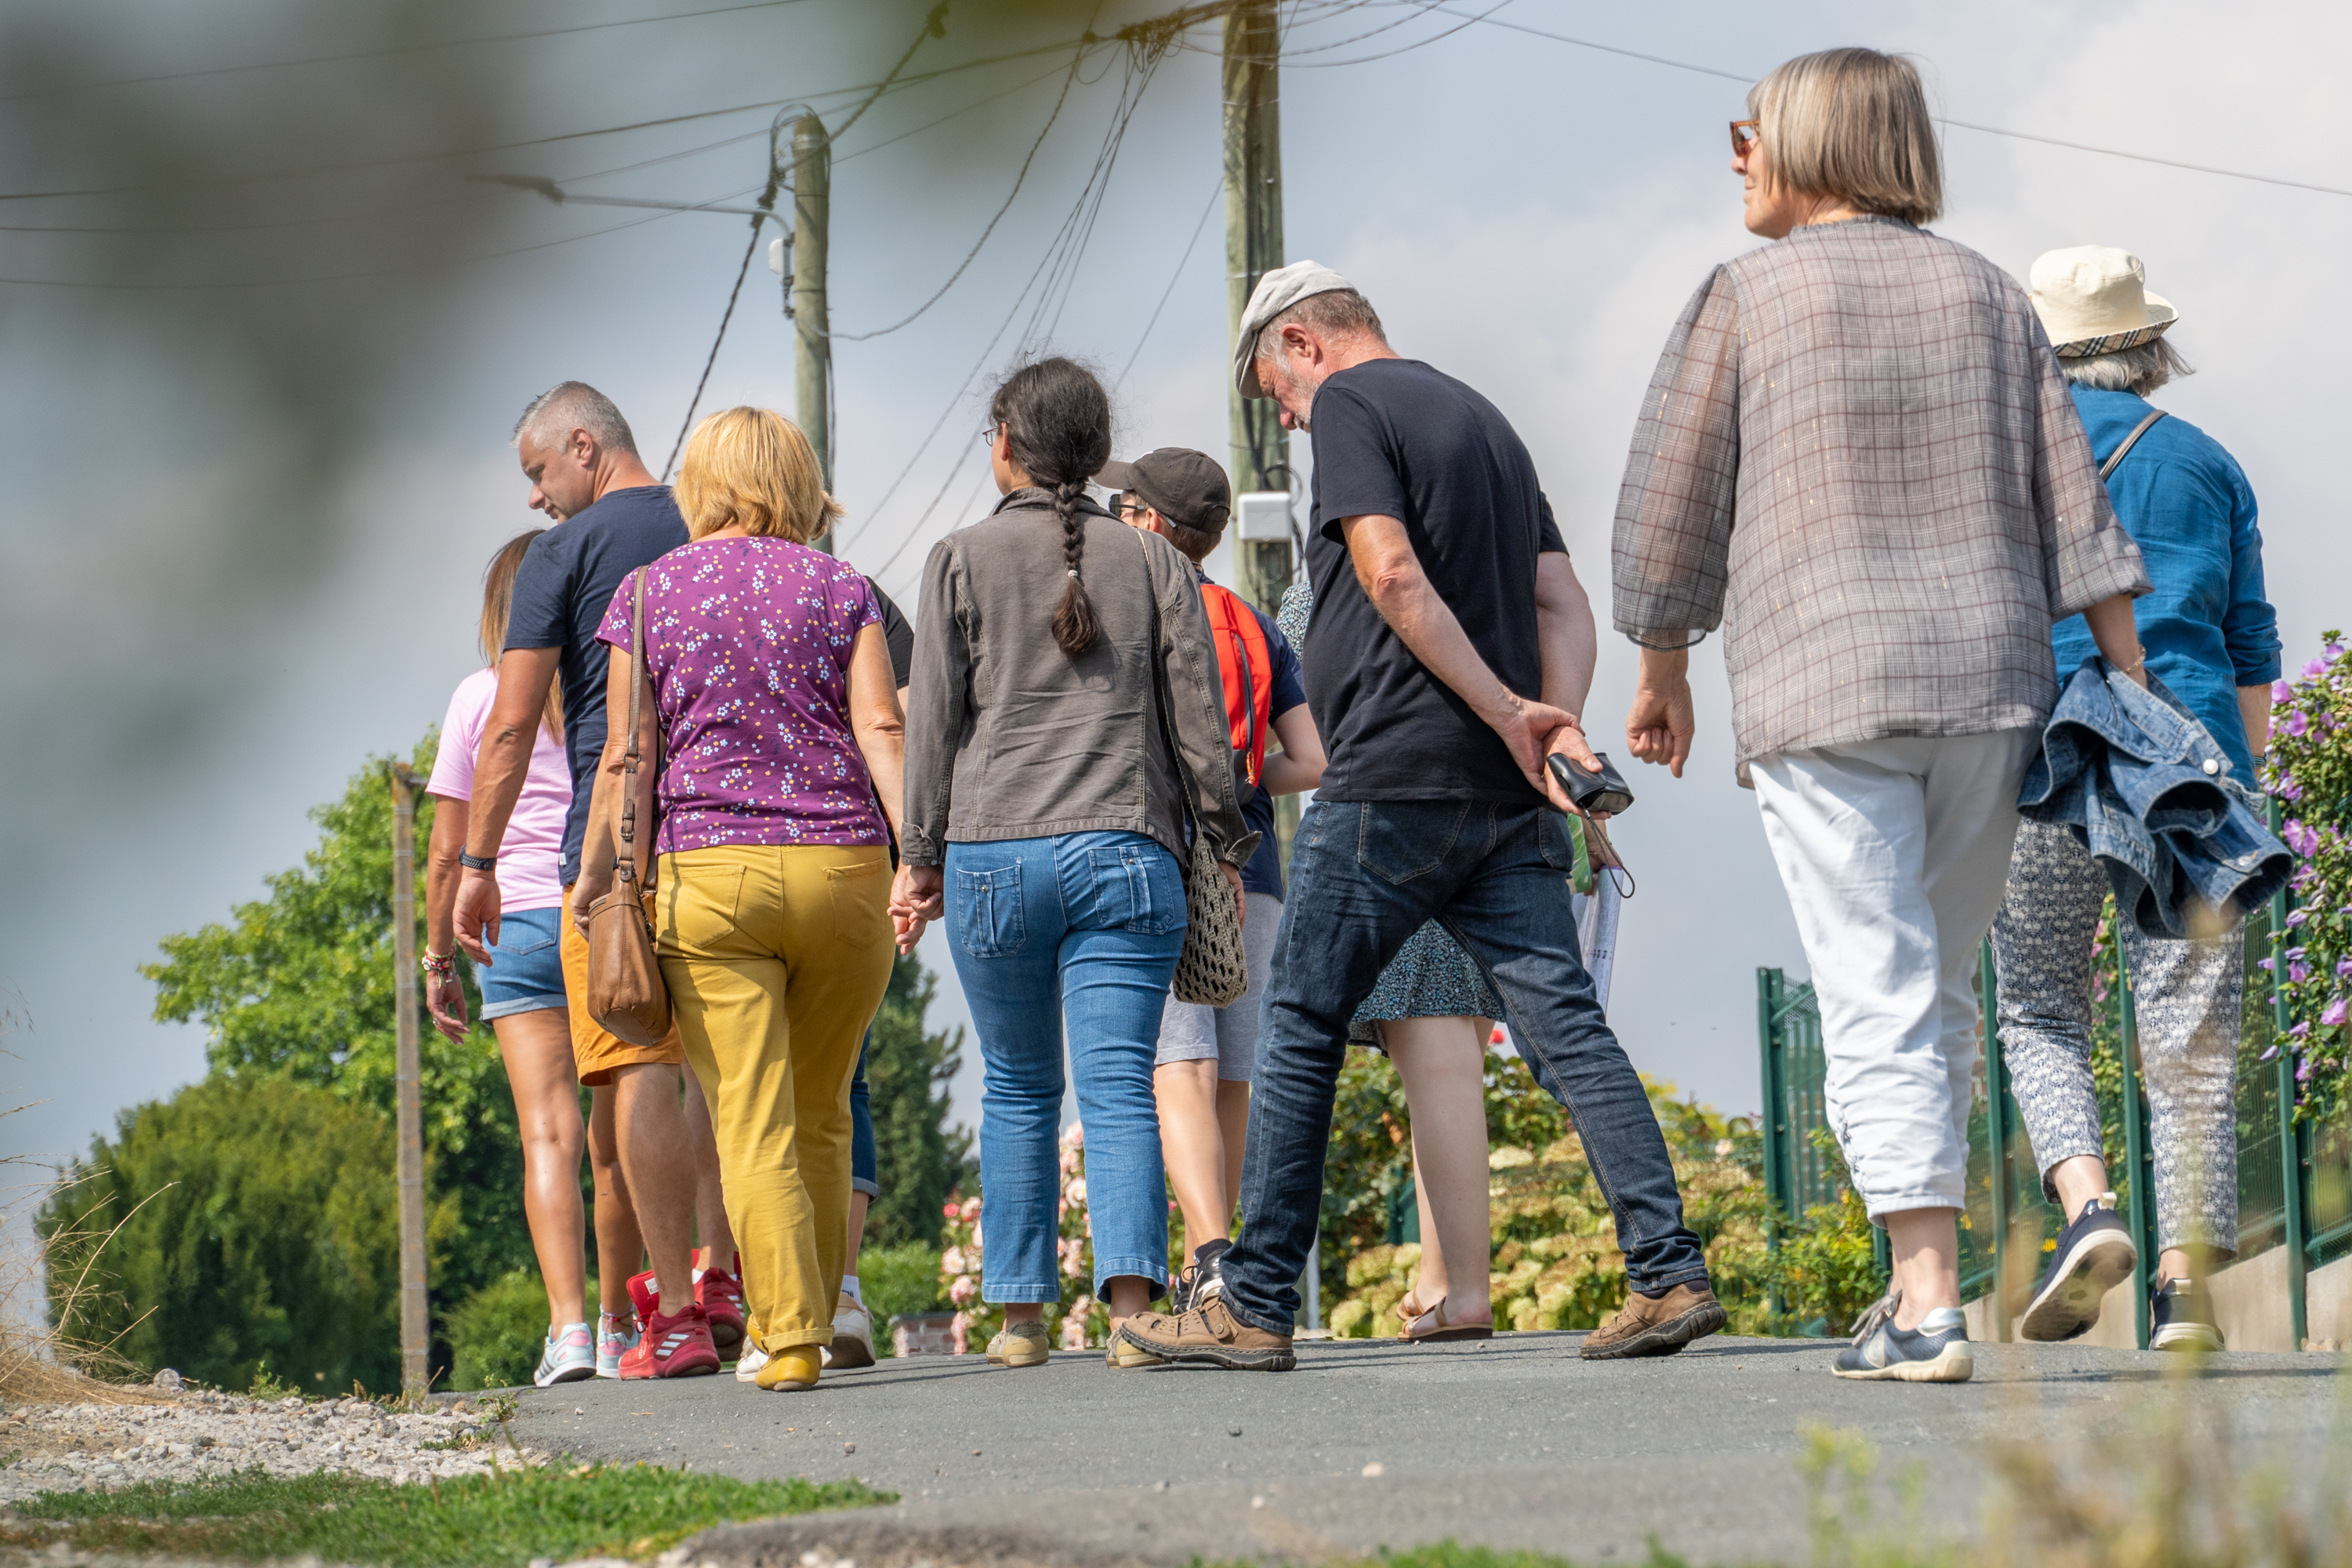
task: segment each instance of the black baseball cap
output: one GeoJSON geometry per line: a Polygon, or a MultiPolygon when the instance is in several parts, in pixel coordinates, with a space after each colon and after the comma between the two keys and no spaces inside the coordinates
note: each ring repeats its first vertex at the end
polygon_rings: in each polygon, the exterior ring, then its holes
{"type": "Polygon", "coordinates": [[[1096,482],[1113,490],[1132,491],[1170,521],[1205,534],[1219,534],[1225,527],[1231,512],[1231,488],[1224,469],[1206,454],[1185,448],[1159,448],[1129,461],[1108,463],[1096,477],[1096,482]]]}

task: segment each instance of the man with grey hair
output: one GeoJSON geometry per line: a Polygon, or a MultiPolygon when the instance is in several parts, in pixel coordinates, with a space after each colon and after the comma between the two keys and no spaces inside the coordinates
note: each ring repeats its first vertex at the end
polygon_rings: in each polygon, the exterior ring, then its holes
{"type": "Polygon", "coordinates": [[[1393,352],[1363,295],[1334,270],[1305,261],[1265,275],[1245,311],[1234,368],[1243,395],[1275,399],[1284,425],[1314,435],[1313,520],[1306,552],[1316,592],[1304,662],[1308,701],[1329,759],[1295,842],[1290,887],[1265,998],[1243,1173],[1244,1237],[1220,1261],[1220,1290],[1178,1316],[1137,1315],[1119,1331],[1125,1341],[1161,1360],[1238,1369],[1290,1369],[1297,1281],[1316,1236],[1335,1089],[1355,1013],[1409,937],[1433,918],[1469,952],[1502,1002],[1522,1058],[1569,1111],[1613,1213],[1632,1292],[1625,1309],[1581,1344],[1587,1359],[1667,1354],[1724,1325],[1699,1240],[1685,1224],[1670,1158],[1643,1085],[1608,1025],[1580,958],[1570,892],[1569,797],[1547,773],[1549,755],[1597,767],[1577,717],[1591,683],[1594,624],[1526,447],[1496,406],[1463,383],[1393,352]]]}
{"type": "Polygon", "coordinates": [[[711,1269],[698,1285],[689,1251],[698,1188],[716,1190],[717,1156],[706,1110],[691,1127],[680,1096],[684,1052],[676,1030],[655,1047],[635,1047],[604,1031],[586,1011],[586,946],[569,915],[595,778],[605,741],[609,653],[595,636],[617,590],[634,571],[689,541],[674,496],[642,464],[627,423],[611,400],[585,383],[566,380],[530,401],[517,423],[512,440],[530,488],[527,503],[560,522],[533,542],[518,573],[496,696],[480,741],[455,918],[458,943],[478,963],[498,936],[500,901],[496,854],[520,792],[551,683],[560,679],[565,742],[574,788],[561,855],[566,910],[559,923],[576,1069],[596,1099],[591,1135],[600,1159],[616,1151],[620,1183],[596,1205],[605,1307],[598,1329],[599,1373],[630,1378],[717,1371],[721,1341],[740,1342],[743,1319],[723,1208],[708,1198],[700,1205],[711,1269]],[[616,1278],[635,1268],[635,1229],[653,1266],[636,1339],[616,1278]],[[635,1226],[620,1223],[633,1206],[635,1226]]]}
{"type": "MultiPolygon", "coordinates": [[[[2115,247],[2082,246],[2045,253],[2030,270],[2030,297],[2068,384],[2117,521],[2139,546],[2152,587],[2132,605],[2147,669],[2204,726],[2229,761],[2228,774],[2252,787],[2282,664],[2275,614],[2266,599],[2255,500],[2242,468],[2212,437],[2148,405],[2147,395],[2190,368],[2167,338],[2179,312],[2147,287],[2141,259],[2115,247]]],[[[2069,827],[2027,821],[2020,826],[1992,939],[1999,973],[1999,1021],[2008,1068],[2048,1194],[2066,1220],[2018,1326],[2025,1340],[2071,1340],[2096,1323],[2106,1290],[2133,1274],[2139,1254],[2109,1188],[2091,1058],[2090,966],[2108,879],[2069,827]]],[[[2150,1108],[2159,1257],[2152,1275],[2151,1343],[2157,1349],[2213,1350],[2222,1344],[2203,1280],[2237,1249],[2238,1185],[2233,1071],[2241,1027],[2243,914],[2235,912],[2191,940],[2153,939],[2125,919],[2117,931],[2131,978],[2150,1108]]],[[[2079,615],[2053,627],[2054,661],[2063,679],[2095,650],[2079,615]]]]}

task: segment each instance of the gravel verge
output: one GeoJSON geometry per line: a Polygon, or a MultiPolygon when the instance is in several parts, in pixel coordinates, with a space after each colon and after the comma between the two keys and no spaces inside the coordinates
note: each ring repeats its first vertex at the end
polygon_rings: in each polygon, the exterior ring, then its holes
{"type": "Polygon", "coordinates": [[[398,1410],[357,1397],[315,1402],[294,1396],[271,1401],[188,1389],[142,1405],[19,1405],[0,1408],[0,1507],[44,1491],[110,1489],[149,1481],[194,1481],[257,1468],[274,1476],[293,1476],[322,1471],[407,1483],[488,1473],[492,1467],[543,1464],[547,1456],[515,1445],[501,1420],[507,1402],[457,1400],[430,1412],[398,1410]]]}

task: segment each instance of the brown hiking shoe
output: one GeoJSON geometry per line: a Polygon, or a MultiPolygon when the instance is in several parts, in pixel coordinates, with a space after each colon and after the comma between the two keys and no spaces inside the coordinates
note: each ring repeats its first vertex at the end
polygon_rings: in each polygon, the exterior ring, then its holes
{"type": "Polygon", "coordinates": [[[1708,1285],[1703,1282],[1677,1285],[1660,1297],[1631,1293],[1624,1307],[1606,1323],[1587,1334],[1579,1352],[1582,1359],[1618,1359],[1670,1355],[1696,1340],[1724,1328],[1727,1316],[1708,1285]]]}
{"type": "Polygon", "coordinates": [[[1222,1297],[1214,1297],[1199,1308],[1172,1317],[1147,1312],[1131,1316],[1114,1337],[1164,1362],[1238,1370],[1287,1371],[1296,1366],[1292,1337],[1251,1327],[1234,1317],[1222,1297]]]}

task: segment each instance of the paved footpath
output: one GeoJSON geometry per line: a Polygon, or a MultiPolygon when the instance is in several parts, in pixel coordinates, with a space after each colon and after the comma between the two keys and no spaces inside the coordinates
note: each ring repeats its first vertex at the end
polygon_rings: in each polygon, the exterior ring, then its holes
{"type": "Polygon", "coordinates": [[[1716,1337],[1670,1360],[1591,1363],[1576,1358],[1577,1333],[1519,1333],[1480,1344],[1405,1347],[1384,1342],[1307,1342],[1291,1374],[1233,1373],[1171,1368],[1109,1372],[1098,1353],[1058,1352],[1045,1368],[991,1369],[981,1356],[911,1358],[827,1379],[812,1394],[764,1394],[725,1376],[667,1384],[577,1384],[522,1395],[518,1436],[530,1447],[587,1458],[646,1460],[749,1477],[858,1478],[901,1495],[898,1505],[712,1531],[698,1553],[728,1568],[798,1568],[853,1558],[860,1568],[970,1563],[1164,1564],[1252,1557],[1298,1563],[1444,1541],[1541,1550],[1597,1565],[1640,1561],[1650,1536],[1696,1563],[1809,1560],[1801,1453],[1810,1426],[1854,1429],[1877,1447],[1884,1476],[1920,1461],[1928,1478],[1926,1523],[1956,1533],[1979,1517],[1990,1442],[2075,1430],[2114,1433],[2151,1426],[2178,1398],[2229,1416],[2240,1456],[2310,1459],[2336,1425],[2343,1389],[2336,1357],[2255,1353],[2215,1355],[2192,1381],[2177,1357],[2084,1347],[1979,1346],[1977,1381],[1958,1387],[1844,1383],[1828,1374],[1833,1342],[1716,1337]]]}

